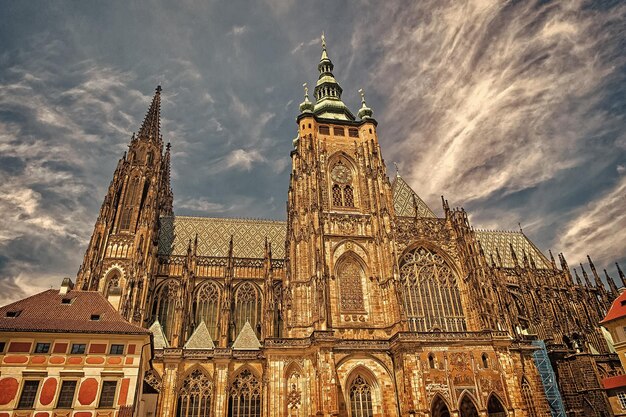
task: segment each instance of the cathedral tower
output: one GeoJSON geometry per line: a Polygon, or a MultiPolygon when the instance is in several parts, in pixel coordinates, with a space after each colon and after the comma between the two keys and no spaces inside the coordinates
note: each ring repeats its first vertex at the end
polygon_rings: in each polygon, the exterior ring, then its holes
{"type": "Polygon", "coordinates": [[[357,333],[365,329],[381,332],[401,322],[394,282],[394,263],[391,219],[393,215],[392,193],[376,132],[376,124],[362,94],[362,107],[356,119],[341,99],[342,89],[332,73],[334,66],[328,55],[324,37],[322,37],[322,53],[318,68],[320,74],[314,92],[316,103],[310,102],[305,84],[305,99],[300,108],[301,112],[297,119],[299,130],[292,155],[292,171],[288,198],[287,249],[289,260],[286,285],[291,303],[287,303],[287,330],[290,336],[307,335],[313,330],[343,329],[357,333]]]}
{"type": "Polygon", "coordinates": [[[103,292],[126,319],[141,324],[145,314],[144,307],[157,247],[159,215],[172,215],[172,194],[170,186],[170,147],[168,143],[164,152],[160,126],[161,87],[158,85],[147,114],[137,134],[132,136],[128,151],[119,161],[103,203],[88,247],[77,277],[77,285],[83,290],[97,290],[103,292]]]}

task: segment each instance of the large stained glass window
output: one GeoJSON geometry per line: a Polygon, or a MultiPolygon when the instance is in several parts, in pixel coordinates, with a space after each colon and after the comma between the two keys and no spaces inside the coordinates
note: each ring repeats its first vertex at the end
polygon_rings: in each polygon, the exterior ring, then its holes
{"type": "Polygon", "coordinates": [[[229,392],[229,398],[228,417],[261,417],[261,385],[258,379],[247,369],[244,370],[238,374],[231,384],[229,392]]]}
{"type": "Polygon", "coordinates": [[[196,323],[204,322],[213,340],[217,340],[218,338],[219,309],[220,291],[218,284],[210,281],[201,285],[197,292],[196,299],[196,307],[195,314],[196,323]]]}
{"type": "Polygon", "coordinates": [[[372,389],[368,382],[359,374],[352,382],[349,389],[351,417],[373,417],[372,393],[372,389]]]}
{"type": "Polygon", "coordinates": [[[466,324],[461,303],[460,294],[455,275],[451,269],[440,255],[423,247],[419,247],[404,254],[401,260],[400,270],[402,283],[402,293],[403,303],[411,331],[466,331],[466,324]]]}
{"type": "Polygon", "coordinates": [[[184,379],[181,387],[179,391],[177,411],[177,417],[210,417],[212,393],[212,383],[208,376],[201,371],[196,369],[184,379]]]}

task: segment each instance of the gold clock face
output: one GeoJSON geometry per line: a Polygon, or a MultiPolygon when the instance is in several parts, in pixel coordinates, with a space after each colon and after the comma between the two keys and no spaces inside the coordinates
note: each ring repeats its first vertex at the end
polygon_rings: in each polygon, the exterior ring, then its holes
{"type": "Polygon", "coordinates": [[[343,184],[348,184],[351,180],[351,173],[349,168],[343,165],[339,164],[333,168],[331,172],[331,176],[332,180],[338,183],[343,184]]]}

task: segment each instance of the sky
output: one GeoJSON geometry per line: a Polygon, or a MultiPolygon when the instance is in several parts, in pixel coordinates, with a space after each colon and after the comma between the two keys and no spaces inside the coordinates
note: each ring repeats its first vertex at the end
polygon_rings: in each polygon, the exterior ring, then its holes
{"type": "Polygon", "coordinates": [[[391,178],[395,161],[403,177],[438,215],[442,215],[440,196],[444,195],[453,207],[465,207],[476,229],[523,230],[542,251],[563,252],[573,267],[590,255],[599,269],[607,268],[616,279],[615,261],[626,267],[626,3],[618,1],[515,1],[511,0],[329,1],[266,0],[253,1],[20,2],[0,0],[0,235],[0,305],[51,287],[58,287],[63,277],[76,275],[115,166],[144,117],[157,84],[162,84],[162,134],[172,145],[172,183],[176,215],[285,219],[291,150],[303,83],[316,84],[321,35],[324,31],[345,103],[356,113],[360,101],[358,89],[362,88],[379,124],[379,138],[391,178]]]}

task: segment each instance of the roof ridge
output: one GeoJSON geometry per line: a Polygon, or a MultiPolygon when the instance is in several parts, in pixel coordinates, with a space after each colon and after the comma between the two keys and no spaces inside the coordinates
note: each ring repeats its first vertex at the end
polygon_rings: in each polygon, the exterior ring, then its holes
{"type": "Polygon", "coordinates": [[[26,297],[0,307],[0,310],[7,308],[15,304],[23,302],[35,297],[42,295],[47,292],[53,291],[54,292],[58,292],[58,290],[53,288],[51,288],[43,291],[26,297]]]}
{"type": "Polygon", "coordinates": [[[275,223],[286,224],[287,222],[286,220],[282,220],[263,218],[256,218],[234,217],[215,217],[195,216],[177,215],[172,216],[161,216],[160,219],[167,218],[191,219],[208,220],[233,221],[254,222],[275,223]]]}

